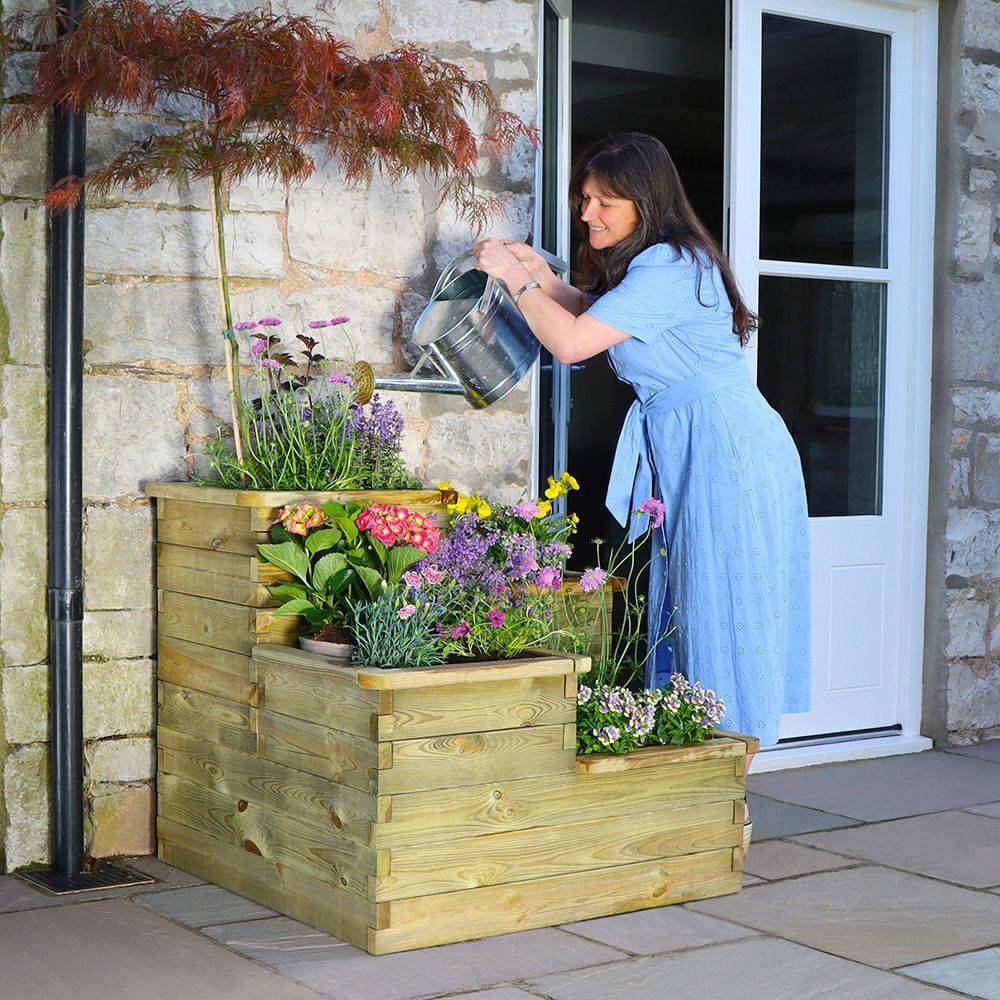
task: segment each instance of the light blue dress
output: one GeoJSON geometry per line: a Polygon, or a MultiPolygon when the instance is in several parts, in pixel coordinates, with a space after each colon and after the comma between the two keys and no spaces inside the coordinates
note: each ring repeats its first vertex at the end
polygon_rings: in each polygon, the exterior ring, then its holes
{"type": "MultiPolygon", "coordinates": [[[[662,687],[673,668],[718,693],[728,708],[721,727],[757,736],[763,745],[776,744],[781,713],[806,712],[810,705],[810,604],[808,515],[800,458],[785,425],[751,380],[732,322],[732,312],[719,271],[707,261],[701,268],[700,292],[693,257],[660,243],[634,257],[622,282],[590,305],[590,315],[631,336],[608,351],[617,377],[632,384],[637,397],[622,426],[606,504],[622,526],[645,497],[658,496],[666,505],[666,516],[654,549],[667,548],[667,558],[653,557],[649,600],[651,636],[662,627],[673,603],[677,630],[665,655],[654,656],[647,668],[647,684],[662,687]]],[[[646,525],[644,517],[633,519],[632,537],[646,525]]]]}

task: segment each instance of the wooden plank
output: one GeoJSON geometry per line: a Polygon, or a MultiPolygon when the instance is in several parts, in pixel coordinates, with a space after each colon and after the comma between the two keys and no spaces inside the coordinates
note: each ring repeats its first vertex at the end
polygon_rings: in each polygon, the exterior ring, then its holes
{"type": "Polygon", "coordinates": [[[462,734],[392,742],[392,765],[378,774],[379,794],[390,794],[473,785],[486,781],[501,781],[538,775],[569,774],[575,769],[575,750],[563,747],[564,732],[562,724],[482,733],[462,734]]]}
{"type": "Polygon", "coordinates": [[[160,543],[158,547],[157,584],[161,590],[177,592],[255,607],[263,607],[276,603],[271,596],[266,583],[256,580],[257,568],[266,566],[253,557],[239,554],[160,543]]]}
{"type": "Polygon", "coordinates": [[[259,757],[365,791],[375,791],[377,769],[387,764],[391,753],[389,744],[380,744],[306,721],[260,709],[257,719],[258,733],[257,753],[259,757]]]}
{"type": "Polygon", "coordinates": [[[382,740],[489,731],[572,722],[576,716],[576,702],[565,695],[565,675],[485,682],[473,685],[457,684],[438,687],[403,689],[391,692],[394,696],[392,714],[377,717],[377,738],[382,740]]]}
{"type": "Polygon", "coordinates": [[[273,863],[283,865],[367,899],[369,878],[376,875],[375,850],[362,847],[342,836],[327,816],[325,826],[286,814],[269,811],[252,800],[230,798],[210,788],[187,781],[175,775],[161,774],[158,779],[159,814],[208,837],[254,853],[273,863]]]}
{"type": "Polygon", "coordinates": [[[275,616],[268,610],[248,607],[207,598],[160,590],[158,596],[158,627],[160,635],[165,635],[233,652],[249,655],[256,642],[292,643],[297,642],[298,616],[275,616]]]}
{"type": "Polygon", "coordinates": [[[157,671],[160,680],[179,686],[192,689],[256,708],[258,697],[258,686],[250,677],[252,662],[247,655],[217,649],[167,635],[159,635],[157,671]]]}
{"type": "Polygon", "coordinates": [[[157,522],[157,542],[255,556],[259,543],[267,540],[266,531],[255,531],[251,525],[251,512],[248,508],[165,498],[160,501],[157,522]]]}
{"type": "Polygon", "coordinates": [[[386,669],[359,667],[357,683],[364,688],[402,690],[402,689],[485,682],[547,676],[561,676],[577,672],[577,659],[569,655],[548,653],[519,659],[455,665],[386,669]]]}
{"type": "Polygon", "coordinates": [[[731,759],[672,765],[664,768],[608,774],[576,773],[505,781],[497,779],[473,786],[391,795],[390,820],[378,830],[379,847],[417,845],[543,825],[552,825],[707,802],[741,799],[744,795],[743,781],[735,775],[731,759]]]}
{"type": "Polygon", "coordinates": [[[323,883],[285,865],[276,864],[250,852],[220,841],[208,840],[201,834],[164,817],[158,821],[158,857],[165,862],[308,924],[360,948],[366,948],[369,929],[385,923],[384,909],[334,885],[323,883]]]}
{"type": "Polygon", "coordinates": [[[170,774],[213,790],[231,799],[253,801],[269,811],[288,814],[316,824],[332,823],[341,835],[362,846],[373,846],[373,825],[379,818],[378,800],[372,795],[283,765],[229,749],[190,733],[183,733],[160,726],[157,731],[158,768],[161,773],[170,774]]]}
{"type": "Polygon", "coordinates": [[[628,754],[593,754],[581,755],[578,759],[578,770],[590,773],[618,773],[629,770],[660,768],[667,764],[691,761],[703,761],[726,758],[745,757],[745,744],[741,741],[724,737],[719,739],[711,739],[702,744],[691,744],[680,746],[656,746],[646,747],[628,754]]]}
{"type": "Polygon", "coordinates": [[[731,869],[732,855],[730,848],[677,858],[635,864],[542,879],[530,883],[485,887],[389,902],[389,926],[369,934],[369,952],[380,954],[467,940],[711,897],[740,890],[741,875],[731,869]]]}
{"type": "Polygon", "coordinates": [[[377,902],[455,891],[487,885],[529,882],[542,878],[739,846],[742,839],[742,819],[734,824],[731,800],[677,808],[499,833],[433,844],[390,849],[389,873],[372,880],[377,902]]]}
{"type": "Polygon", "coordinates": [[[220,505],[251,507],[279,507],[307,500],[316,503],[324,503],[330,500],[352,500],[358,503],[382,502],[410,506],[417,505],[445,505],[458,499],[455,491],[423,490],[406,490],[296,491],[239,490],[197,485],[190,482],[158,482],[147,484],[144,491],[147,496],[187,501],[196,501],[220,505]]]}
{"type": "Polygon", "coordinates": [[[158,726],[177,731],[191,733],[241,753],[252,755],[256,752],[257,740],[253,719],[253,708],[187,688],[160,681],[158,685],[158,726]]]}
{"type": "Polygon", "coordinates": [[[278,662],[267,656],[257,658],[257,680],[261,686],[260,707],[271,712],[293,717],[352,734],[370,740],[373,716],[377,718],[380,704],[380,692],[361,689],[355,684],[344,683],[342,679],[329,671],[324,663],[312,661],[307,665],[288,662],[278,662]]]}

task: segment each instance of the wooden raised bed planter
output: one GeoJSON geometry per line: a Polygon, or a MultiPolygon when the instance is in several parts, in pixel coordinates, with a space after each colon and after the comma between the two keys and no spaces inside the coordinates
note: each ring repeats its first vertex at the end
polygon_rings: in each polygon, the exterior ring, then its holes
{"type": "Polygon", "coordinates": [[[698,746],[652,748],[624,757],[575,755],[577,677],[589,668],[589,659],[559,654],[473,665],[386,671],[347,664],[276,645],[259,645],[240,684],[210,689],[212,677],[199,670],[184,684],[176,672],[159,683],[158,768],[158,848],[160,858],[378,955],[737,892],[741,884],[746,738],[723,736],[698,746]]]}

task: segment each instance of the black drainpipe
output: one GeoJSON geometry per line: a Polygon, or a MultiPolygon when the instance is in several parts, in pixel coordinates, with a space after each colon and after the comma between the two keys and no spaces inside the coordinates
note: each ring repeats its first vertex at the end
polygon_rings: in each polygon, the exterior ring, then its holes
{"type": "MultiPolygon", "coordinates": [[[[50,688],[52,853],[54,870],[62,875],[75,875],[83,870],[83,777],[82,640],[83,612],[82,541],[83,524],[82,443],[84,207],[82,198],[77,208],[53,216],[51,224],[49,363],[49,506],[48,597],[50,688]]],[[[52,180],[85,174],[85,114],[56,111],[53,116],[52,155],[52,180]]],[[[63,0],[71,31],[81,5],[80,0],[63,0]]]]}

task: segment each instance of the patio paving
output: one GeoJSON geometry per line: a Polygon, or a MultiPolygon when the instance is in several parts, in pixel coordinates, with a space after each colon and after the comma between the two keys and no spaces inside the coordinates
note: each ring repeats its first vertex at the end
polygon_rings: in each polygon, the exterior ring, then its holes
{"type": "Polygon", "coordinates": [[[754,839],[746,860],[746,888],[738,895],[376,958],[232,893],[148,858],[130,862],[161,879],[154,885],[51,898],[8,875],[0,879],[0,998],[44,1000],[69,994],[81,1000],[228,1000],[334,998],[338,1000],[533,1000],[686,1000],[690,997],[732,995],[749,1000],[919,1000],[960,996],[1000,1000],[1000,746],[1000,741],[975,747],[750,776],[754,839]]]}

